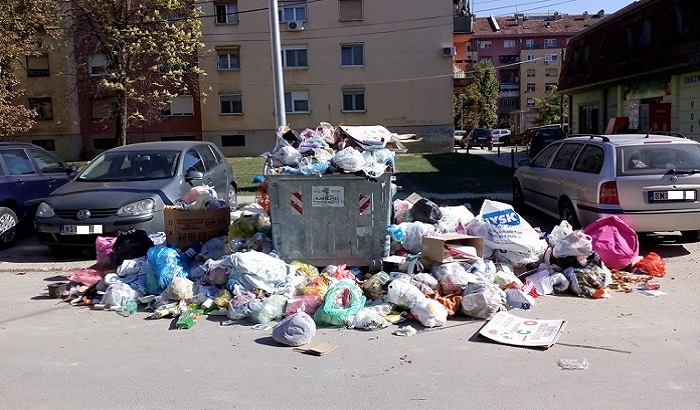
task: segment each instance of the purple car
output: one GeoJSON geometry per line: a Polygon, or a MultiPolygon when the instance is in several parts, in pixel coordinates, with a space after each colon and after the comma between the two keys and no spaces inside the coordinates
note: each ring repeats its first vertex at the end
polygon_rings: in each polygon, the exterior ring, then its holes
{"type": "Polygon", "coordinates": [[[68,182],[77,168],[73,166],[69,166],[61,159],[41,147],[29,143],[11,142],[0,142],[0,248],[7,248],[13,245],[17,238],[17,228],[22,223],[31,221],[39,201],[57,188],[68,182]]]}

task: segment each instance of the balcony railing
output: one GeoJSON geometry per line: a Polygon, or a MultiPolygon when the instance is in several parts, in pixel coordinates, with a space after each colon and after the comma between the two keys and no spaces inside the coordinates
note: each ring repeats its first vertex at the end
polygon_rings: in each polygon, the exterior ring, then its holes
{"type": "Polygon", "coordinates": [[[473,33],[473,22],[471,16],[454,16],[454,33],[473,33]]]}

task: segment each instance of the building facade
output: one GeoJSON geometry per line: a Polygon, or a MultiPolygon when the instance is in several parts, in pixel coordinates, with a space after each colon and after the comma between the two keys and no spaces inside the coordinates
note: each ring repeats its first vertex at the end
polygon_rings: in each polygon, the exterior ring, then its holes
{"type": "Polygon", "coordinates": [[[692,0],[678,0],[671,3],[661,0],[640,0],[620,10],[600,23],[572,38],[567,47],[558,89],[569,98],[569,114],[571,130],[576,133],[590,133],[667,131],[681,133],[693,139],[700,139],[700,4],[692,0]]]}

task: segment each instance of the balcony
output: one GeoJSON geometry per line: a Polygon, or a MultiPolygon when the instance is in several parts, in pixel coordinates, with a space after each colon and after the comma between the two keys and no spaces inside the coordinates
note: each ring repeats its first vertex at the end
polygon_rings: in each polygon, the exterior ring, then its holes
{"type": "Polygon", "coordinates": [[[455,62],[453,65],[453,79],[464,80],[470,80],[474,78],[473,71],[473,63],[467,62],[455,62]]]}
{"type": "Polygon", "coordinates": [[[454,16],[454,33],[473,33],[473,20],[472,16],[454,16]]]}

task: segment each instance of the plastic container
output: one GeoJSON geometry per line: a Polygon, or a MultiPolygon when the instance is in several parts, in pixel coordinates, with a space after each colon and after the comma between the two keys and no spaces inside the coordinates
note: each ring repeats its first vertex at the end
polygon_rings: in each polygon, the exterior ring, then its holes
{"type": "Polygon", "coordinates": [[[48,285],[48,289],[49,297],[53,298],[57,298],[61,297],[66,290],[67,284],[66,282],[55,282],[57,283],[52,283],[48,285]]]}
{"type": "Polygon", "coordinates": [[[270,214],[273,245],[281,258],[287,262],[298,260],[317,267],[342,264],[366,267],[377,272],[381,269],[382,261],[390,253],[390,239],[387,228],[390,224],[392,205],[392,173],[386,173],[372,180],[352,174],[296,175],[266,175],[270,205],[270,214]]]}

